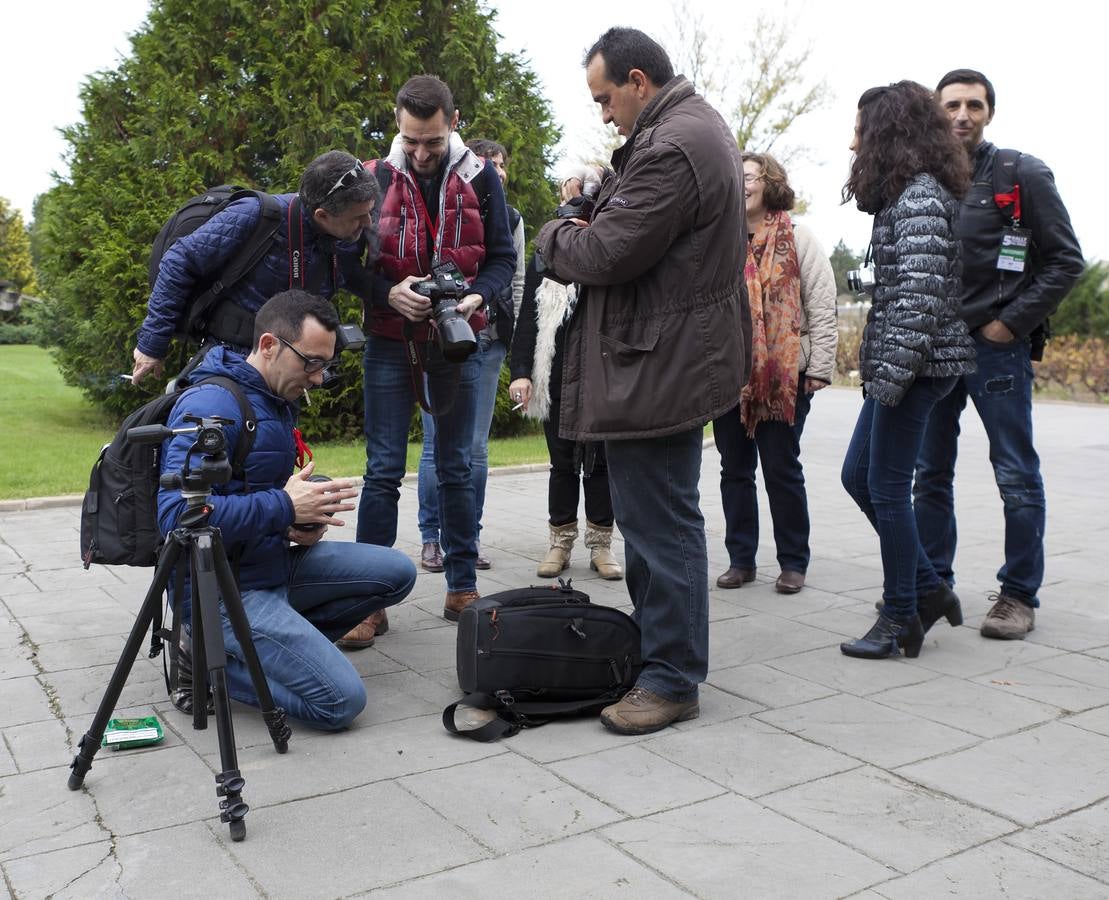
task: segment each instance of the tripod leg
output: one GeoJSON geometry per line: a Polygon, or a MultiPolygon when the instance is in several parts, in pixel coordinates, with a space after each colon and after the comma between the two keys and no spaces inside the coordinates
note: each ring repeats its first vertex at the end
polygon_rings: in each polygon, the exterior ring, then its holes
{"type": "Polygon", "coordinates": [[[140,609],[89,730],[80,739],[78,750],[70,766],[71,772],[67,782],[69,789],[76,790],[80,788],[98,750],[105,730],[140,649],[146,632],[153,622],[158,612],[173,568],[181,554],[181,546],[172,535],[167,539],[159,557],[152,583],[140,609]]]}
{"type": "Polygon", "coordinates": [[[236,637],[243,652],[255,692],[259,699],[260,707],[276,751],[280,754],[287,752],[289,739],[293,733],[287,723],[287,714],[283,708],[276,707],[253,642],[248,621],[242,604],[242,600],[218,532],[212,542],[216,573],[224,606],[236,637]]]}
{"type": "MultiPolygon", "coordinates": [[[[202,581],[197,570],[196,536],[191,537],[193,552],[190,557],[191,573],[191,622],[190,649],[193,661],[192,703],[193,707],[193,730],[203,730],[207,729],[208,709],[208,667],[207,644],[205,638],[208,620],[208,609],[201,603],[202,581]]],[[[217,608],[215,616],[215,628],[220,628],[217,608]]],[[[221,639],[221,661],[224,657],[221,639]]]]}
{"type": "MultiPolygon", "coordinates": [[[[226,656],[218,605],[219,597],[212,531],[208,529],[200,532],[195,539],[193,562],[197,602],[203,622],[203,641],[198,640],[194,631],[194,645],[199,653],[201,649],[207,660],[209,682],[212,688],[222,771],[216,777],[221,822],[228,823],[232,841],[242,841],[245,836],[245,817],[249,808],[240,795],[245,782],[238,768],[232,719],[226,679],[226,656]]],[[[194,695],[194,714],[199,705],[194,695]]],[[[194,620],[197,614],[197,607],[193,607],[194,620]]]]}

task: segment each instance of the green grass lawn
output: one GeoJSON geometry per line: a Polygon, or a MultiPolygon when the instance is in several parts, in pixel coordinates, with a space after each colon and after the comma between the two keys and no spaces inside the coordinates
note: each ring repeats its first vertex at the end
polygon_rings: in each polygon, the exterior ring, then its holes
{"type": "MultiPolygon", "coordinates": [[[[0,499],[24,498],[83,492],[87,487],[89,471],[104,444],[114,435],[114,427],[85,401],[79,390],[64,384],[48,351],[37,347],[2,345],[0,349],[0,470],[0,499]]],[[[313,443],[308,435],[321,475],[346,476],[359,475],[365,467],[365,451],[362,442],[313,443]]],[[[547,450],[541,433],[490,442],[490,464],[494,466],[547,462],[547,450]]],[[[420,445],[409,445],[407,470],[415,472],[420,452],[420,445]]],[[[136,406],[145,401],[137,394],[136,406]]]]}

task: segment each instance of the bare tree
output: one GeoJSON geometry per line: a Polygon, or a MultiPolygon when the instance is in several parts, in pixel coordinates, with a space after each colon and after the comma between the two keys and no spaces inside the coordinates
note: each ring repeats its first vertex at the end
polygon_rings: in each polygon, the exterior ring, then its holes
{"type": "Polygon", "coordinates": [[[677,70],[685,73],[704,96],[719,109],[732,128],[741,149],[759,152],[772,152],[785,163],[805,153],[805,148],[782,140],[796,121],[805,115],[828,104],[832,94],[826,79],[813,80],[807,71],[810,66],[811,45],[800,45],[796,21],[777,19],[765,13],[758,16],[742,49],[726,46],[718,35],[732,33],[724,29],[712,29],[699,10],[694,10],[688,0],[675,0],[674,21],[669,50],[677,70]]]}

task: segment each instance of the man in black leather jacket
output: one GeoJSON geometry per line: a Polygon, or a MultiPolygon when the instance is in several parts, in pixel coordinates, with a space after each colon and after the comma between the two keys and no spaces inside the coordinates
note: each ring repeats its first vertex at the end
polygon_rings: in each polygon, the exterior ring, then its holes
{"type": "Polygon", "coordinates": [[[997,575],[1001,587],[980,629],[985,637],[1019,640],[1032,630],[1044,568],[1043,538],[1045,522],[1044,491],[1032,431],[1032,359],[1038,359],[1047,320],[1082,273],[1084,265],[1080,247],[1048,166],[1034,156],[1001,151],[982,137],[995,112],[995,90],[983,73],[963,68],[944,75],[936,89],[938,101],[950,117],[954,134],[964,143],[973,166],[972,187],[962,202],[956,233],[962,245],[963,275],[961,314],[973,334],[978,354],[978,372],[965,376],[931,414],[917,466],[913,498],[921,541],[939,575],[952,584],[956,537],[953,482],[960,414],[971,397],[989,438],[991,462],[1005,509],[1005,561],[997,575]],[[1015,172],[995,179],[995,166],[1015,164],[1015,172]]]}

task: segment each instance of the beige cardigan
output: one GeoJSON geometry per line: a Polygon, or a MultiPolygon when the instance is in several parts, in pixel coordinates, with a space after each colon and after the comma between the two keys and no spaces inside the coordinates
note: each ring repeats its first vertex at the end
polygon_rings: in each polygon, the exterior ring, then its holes
{"type": "Polygon", "coordinates": [[[794,222],[793,226],[800,270],[802,312],[800,328],[800,371],[806,376],[831,383],[834,375],[838,333],[836,311],[836,289],[833,271],[828,257],[818,240],[806,226],[794,222]]]}

